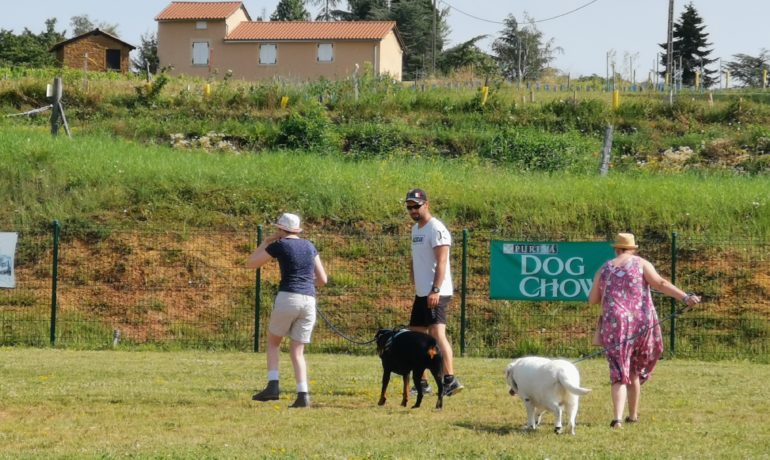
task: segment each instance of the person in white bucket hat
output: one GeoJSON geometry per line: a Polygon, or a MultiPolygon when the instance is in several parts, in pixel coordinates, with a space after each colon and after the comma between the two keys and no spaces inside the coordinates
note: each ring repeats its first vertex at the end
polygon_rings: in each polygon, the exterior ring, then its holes
{"type": "Polygon", "coordinates": [[[299,216],[284,212],[274,224],[278,231],[265,239],[248,258],[246,267],[257,269],[273,259],[278,259],[281,276],[279,287],[271,313],[267,337],[267,355],[268,383],[265,389],[254,394],[252,399],[256,401],[270,401],[279,399],[279,363],[280,345],[283,338],[287,336],[291,339],[290,352],[297,388],[297,398],[290,408],[310,407],[310,402],[306,364],[304,356],[304,345],[310,342],[312,331],[316,321],[316,288],[327,284],[327,275],[317,250],[311,241],[298,237],[302,230],[299,216]]]}

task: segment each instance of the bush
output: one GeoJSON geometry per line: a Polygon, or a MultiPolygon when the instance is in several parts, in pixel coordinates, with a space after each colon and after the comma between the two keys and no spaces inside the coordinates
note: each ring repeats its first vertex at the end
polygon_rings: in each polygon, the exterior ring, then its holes
{"type": "Polygon", "coordinates": [[[575,103],[571,101],[557,100],[544,104],[542,108],[543,112],[552,114],[567,127],[586,132],[602,132],[608,121],[608,115],[607,106],[603,101],[595,99],[582,100],[575,103]]]}
{"type": "Polygon", "coordinates": [[[647,145],[648,138],[640,133],[639,132],[626,134],[620,133],[613,136],[612,150],[616,155],[625,156],[631,156],[635,158],[648,156],[653,150],[649,145],[647,145]]]}
{"type": "Polygon", "coordinates": [[[761,155],[763,156],[752,157],[740,165],[740,169],[750,174],[757,174],[770,173],[770,155],[761,155]]]}
{"type": "Polygon", "coordinates": [[[358,154],[374,156],[383,156],[388,154],[397,148],[403,147],[403,142],[401,134],[397,128],[392,125],[375,123],[361,123],[350,126],[343,135],[343,150],[352,154],[358,154]]]}
{"type": "Polygon", "coordinates": [[[6,90],[0,92],[0,106],[12,106],[15,110],[20,110],[24,107],[38,107],[49,104],[45,98],[46,89],[44,84],[29,80],[25,81],[6,90]]]}
{"type": "Polygon", "coordinates": [[[299,110],[292,110],[286,118],[281,122],[276,140],[277,146],[293,149],[323,150],[329,147],[334,147],[337,142],[336,135],[331,128],[331,123],[325,110],[317,102],[299,110]]]}
{"type": "Polygon", "coordinates": [[[567,140],[564,136],[556,136],[543,132],[532,130],[528,131],[510,128],[499,132],[490,139],[487,145],[482,147],[480,152],[481,156],[502,162],[511,163],[524,170],[531,171],[553,172],[567,170],[577,162],[576,148],[571,141],[567,140]]]}

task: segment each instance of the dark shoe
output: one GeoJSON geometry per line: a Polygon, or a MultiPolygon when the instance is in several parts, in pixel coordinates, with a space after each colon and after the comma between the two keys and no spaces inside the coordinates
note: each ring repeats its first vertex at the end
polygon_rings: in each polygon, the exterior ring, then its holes
{"type": "MultiPolygon", "coordinates": [[[[432,389],[427,380],[423,379],[420,382],[421,384],[423,395],[430,394],[432,394],[432,389]]],[[[413,396],[418,394],[416,387],[412,386],[410,390],[410,394],[413,396]]]]}
{"type": "Polygon", "coordinates": [[[629,416],[627,416],[624,421],[626,422],[624,423],[630,423],[628,424],[637,423],[638,421],[638,417],[633,419],[629,416]]]}
{"type": "Polygon", "coordinates": [[[622,424],[621,420],[615,419],[617,420],[612,420],[611,424],[610,422],[610,427],[614,429],[622,429],[622,424]]]}
{"type": "Polygon", "coordinates": [[[301,408],[310,407],[310,398],[308,392],[299,392],[295,401],[289,408],[301,408]]]}
{"type": "Polygon", "coordinates": [[[279,380],[272,380],[268,382],[267,387],[263,390],[257,393],[252,396],[252,400],[259,401],[265,401],[278,400],[280,391],[279,388],[279,380]]]}
{"type": "Polygon", "coordinates": [[[444,381],[444,396],[452,396],[458,393],[464,389],[464,387],[454,375],[450,381],[444,381]]]}

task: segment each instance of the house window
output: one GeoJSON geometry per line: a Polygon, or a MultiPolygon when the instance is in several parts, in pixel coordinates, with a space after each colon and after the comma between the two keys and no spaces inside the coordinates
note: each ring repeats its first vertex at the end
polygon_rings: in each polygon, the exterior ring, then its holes
{"type": "Polygon", "coordinates": [[[197,21],[196,23],[196,27],[194,27],[198,30],[203,30],[207,29],[207,21],[197,21]]]}
{"type": "Polygon", "coordinates": [[[193,65],[209,65],[209,42],[193,42],[192,47],[193,52],[192,61],[193,65]]]}
{"type": "Polygon", "coordinates": [[[333,62],[333,44],[318,44],[317,57],[317,62],[333,62]]]}
{"type": "Polygon", "coordinates": [[[277,44],[260,44],[259,59],[259,64],[276,64],[277,60],[277,44]]]}

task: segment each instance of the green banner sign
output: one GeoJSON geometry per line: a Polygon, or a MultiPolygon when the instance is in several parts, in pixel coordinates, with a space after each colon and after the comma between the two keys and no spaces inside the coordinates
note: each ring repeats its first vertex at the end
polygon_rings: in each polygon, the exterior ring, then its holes
{"type": "Polygon", "coordinates": [[[592,285],[594,275],[604,262],[614,257],[614,251],[609,242],[520,242],[493,240],[491,244],[490,269],[490,299],[499,299],[545,301],[586,301],[592,285]]]}

